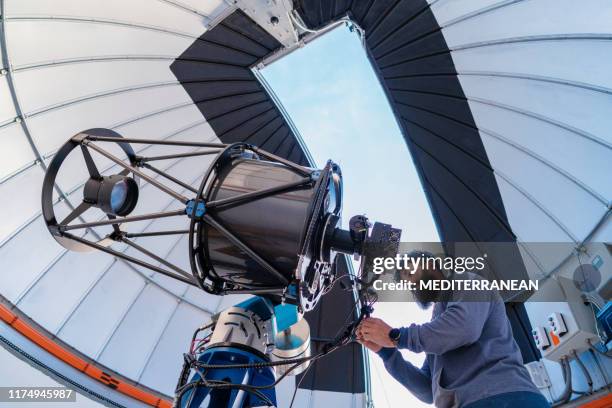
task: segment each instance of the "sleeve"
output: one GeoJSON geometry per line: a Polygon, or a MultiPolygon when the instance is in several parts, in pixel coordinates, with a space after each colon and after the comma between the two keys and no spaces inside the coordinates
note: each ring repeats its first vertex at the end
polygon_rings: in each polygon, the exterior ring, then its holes
{"type": "Polygon", "coordinates": [[[414,395],[420,400],[429,404],[433,402],[431,374],[427,357],[421,369],[404,360],[400,352],[394,348],[383,348],[377,353],[384,361],[385,367],[390,374],[394,378],[410,391],[414,395]]]}
{"type": "Polygon", "coordinates": [[[489,315],[492,306],[492,302],[464,302],[449,302],[445,310],[431,321],[421,325],[414,324],[400,329],[399,348],[405,348],[417,353],[422,352],[437,354],[442,354],[448,351],[476,342],[480,338],[485,323],[489,315]]]}

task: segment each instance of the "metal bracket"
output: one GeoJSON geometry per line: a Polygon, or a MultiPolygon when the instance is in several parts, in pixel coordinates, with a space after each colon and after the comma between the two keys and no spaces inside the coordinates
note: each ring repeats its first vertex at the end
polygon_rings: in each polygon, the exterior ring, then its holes
{"type": "Polygon", "coordinates": [[[293,5],[291,0],[234,0],[234,4],[239,8],[285,47],[292,47],[296,45],[299,40],[297,31],[289,15],[293,9],[293,5]]]}
{"type": "Polygon", "coordinates": [[[202,219],[206,212],[206,206],[204,201],[200,200],[197,201],[197,207],[196,204],[196,199],[192,199],[187,202],[185,212],[189,218],[200,220],[202,219]]]}

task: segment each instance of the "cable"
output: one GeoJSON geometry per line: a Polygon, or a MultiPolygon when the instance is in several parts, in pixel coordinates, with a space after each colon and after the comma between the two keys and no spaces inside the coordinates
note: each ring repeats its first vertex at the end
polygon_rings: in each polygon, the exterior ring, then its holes
{"type": "Polygon", "coordinates": [[[362,27],[357,24],[357,23],[347,16],[341,18],[337,20],[330,23],[324,27],[319,29],[311,29],[307,27],[299,21],[299,15],[295,9],[289,15],[292,22],[300,29],[305,32],[317,35],[328,31],[335,27],[340,25],[344,23],[351,25],[355,31],[359,35],[361,43],[365,48],[365,32],[362,27]]]}
{"type": "MultiPolygon", "coordinates": [[[[190,389],[202,386],[213,389],[233,388],[245,390],[254,394],[261,398],[259,394],[265,397],[265,395],[257,392],[260,390],[268,389],[276,387],[288,374],[304,363],[304,361],[300,361],[292,366],[275,381],[270,384],[257,386],[255,385],[237,384],[226,381],[220,381],[216,380],[212,381],[206,380],[201,372],[199,372],[201,379],[195,382],[189,383],[176,390],[177,400],[180,401],[185,393],[190,389]]],[[[342,344],[331,348],[307,359],[314,361],[337,350],[346,344],[342,344]]],[[[287,362],[281,362],[284,366],[287,362]]],[[[239,366],[247,366],[245,365],[234,365],[239,366]]],[[[221,366],[224,368],[228,366],[221,366]]]]}
{"type": "Polygon", "coordinates": [[[596,353],[591,349],[589,351],[599,371],[602,376],[603,383],[605,384],[603,388],[609,388],[610,386],[610,382],[609,380],[606,372],[602,366],[596,353]]]}
{"type": "Polygon", "coordinates": [[[572,385],[571,368],[569,362],[566,357],[561,359],[560,363],[562,367],[562,370],[565,386],[564,390],[559,398],[553,401],[552,407],[557,407],[566,403],[571,398],[572,392],[572,385]]]}
{"type": "Polygon", "coordinates": [[[308,373],[312,366],[313,368],[314,364],[310,364],[307,369],[306,369],[302,375],[302,376],[296,385],[296,386],[293,393],[289,407],[290,408],[292,408],[294,403],[295,398],[297,394],[297,392],[302,382],[308,373]]]}
{"type": "Polygon", "coordinates": [[[573,354],[575,359],[577,363],[580,367],[583,373],[588,385],[588,389],[585,394],[591,394],[593,390],[593,381],[591,376],[586,367],[582,361],[577,354],[575,350],[573,350],[573,354]]]}
{"type": "MultiPolygon", "coordinates": [[[[177,401],[181,401],[186,392],[201,386],[212,389],[239,389],[254,394],[269,405],[273,405],[267,396],[259,391],[273,388],[289,374],[303,364],[310,363],[296,387],[290,404],[293,405],[298,388],[308,372],[317,360],[349,344],[353,341],[356,329],[363,319],[371,310],[372,306],[378,299],[377,295],[362,292],[365,305],[362,305],[362,313],[347,326],[348,322],[355,312],[362,299],[356,299],[340,328],[332,340],[323,345],[322,351],[313,356],[281,361],[267,361],[244,364],[205,364],[198,361],[195,357],[196,350],[193,346],[199,332],[211,327],[212,323],[197,329],[192,338],[192,345],[190,349],[190,354],[185,355],[184,369],[189,371],[192,367],[200,376],[199,380],[178,387],[176,391],[177,401]],[[257,369],[266,367],[285,366],[293,363],[280,377],[270,384],[260,385],[239,384],[220,380],[205,380],[205,374],[206,370],[227,369],[257,369]],[[199,370],[204,369],[204,373],[199,370]]],[[[334,284],[348,274],[336,278],[332,284],[334,284]]],[[[190,400],[195,392],[193,390],[190,400]]],[[[356,282],[351,279],[352,284],[356,282]]]]}
{"type": "MultiPolygon", "coordinates": [[[[296,386],[294,390],[289,408],[292,408],[298,390],[302,382],[306,376],[310,368],[314,366],[312,362],[303,374],[296,386]]],[[[359,303],[359,298],[354,303],[349,313],[345,319],[343,325],[345,325],[350,317],[355,311],[356,307],[359,303]]],[[[352,336],[357,326],[354,321],[349,327],[355,325],[355,327],[351,329],[351,336],[352,336]]],[[[337,338],[340,333],[342,329],[340,329],[334,337],[337,338]]],[[[346,275],[351,276],[346,274],[346,275]]],[[[347,330],[348,332],[348,327],[347,330]]]]}

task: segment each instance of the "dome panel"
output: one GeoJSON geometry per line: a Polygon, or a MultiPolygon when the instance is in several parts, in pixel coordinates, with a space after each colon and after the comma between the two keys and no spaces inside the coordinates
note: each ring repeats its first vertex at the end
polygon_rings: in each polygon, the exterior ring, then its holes
{"type": "Polygon", "coordinates": [[[4,126],[0,126],[0,161],[2,164],[0,171],[0,183],[7,178],[19,171],[24,171],[29,167],[34,165],[36,157],[20,125],[16,123],[12,123],[4,126]]]}
{"type": "Polygon", "coordinates": [[[97,358],[103,364],[113,368],[128,377],[136,381],[149,356],[154,349],[158,340],[179,304],[174,297],[154,286],[149,284],[143,290],[125,315],[97,358]]]}
{"type": "MultiPolygon", "coordinates": [[[[2,287],[2,295],[12,302],[16,302],[34,280],[49,267],[61,255],[65,253],[65,249],[58,245],[51,235],[45,236],[39,233],[47,228],[41,215],[37,216],[28,222],[14,235],[4,242],[0,248],[0,259],[2,259],[2,273],[0,273],[0,287],[2,287]],[[19,273],[9,273],[18,269],[19,273]]],[[[63,202],[57,206],[66,206],[63,202]]],[[[64,212],[69,212],[66,208],[64,212]]]]}
{"type": "Polygon", "coordinates": [[[442,27],[456,19],[491,8],[502,5],[507,1],[493,0],[473,0],[463,3],[451,0],[427,0],[431,9],[435,15],[439,25],[442,27]]]}
{"type": "MultiPolygon", "coordinates": [[[[482,103],[471,101],[470,106],[480,125],[481,133],[485,133],[491,137],[496,137],[520,150],[525,154],[543,161],[581,186],[579,187],[588,191],[604,205],[607,197],[612,196],[612,188],[605,175],[612,172],[612,164],[609,159],[609,151],[596,142],[566,128],[513,111],[482,103]]],[[[507,162],[506,167],[511,164],[507,162]]]]}
{"type": "Polygon", "coordinates": [[[612,80],[607,69],[612,63],[612,42],[603,40],[589,41],[582,39],[559,39],[559,40],[496,44],[495,46],[470,48],[453,51],[453,59],[460,74],[474,76],[516,76],[526,80],[565,83],[576,86],[588,86],[605,93],[609,93],[612,88],[612,80]]]}
{"type": "Polygon", "coordinates": [[[181,303],[177,308],[155,347],[139,377],[138,381],[154,389],[160,390],[168,395],[173,395],[175,384],[182,366],[182,360],[178,357],[189,348],[191,336],[195,327],[201,326],[207,322],[210,316],[204,314],[199,310],[185,303],[181,303]]]}
{"type": "MultiPolygon", "coordinates": [[[[576,242],[585,237],[607,209],[607,206],[579,187],[571,180],[534,158],[525,154],[494,137],[490,137],[485,133],[481,133],[483,142],[489,154],[490,160],[496,174],[498,173],[504,178],[506,182],[515,185],[517,189],[528,192],[530,198],[539,204],[555,222],[559,223],[576,242]],[[578,213],[575,208],[581,208],[578,213]],[[573,197],[569,201],[566,197],[573,197]],[[518,167],[515,163],[521,163],[518,167]],[[538,173],[538,177],[532,176],[538,173]]],[[[506,205],[506,212],[513,210],[511,205],[506,205]]]]}
{"type": "Polygon", "coordinates": [[[129,16],[129,23],[153,26],[170,30],[175,30],[178,26],[183,30],[189,30],[194,35],[198,35],[205,29],[206,17],[164,1],[134,0],[127,2],[119,0],[110,0],[102,3],[95,0],[83,0],[76,2],[68,0],[40,1],[34,0],[22,0],[7,3],[6,13],[9,18],[22,18],[31,16],[40,17],[70,17],[74,18],[117,21],[118,17],[129,16]]]}
{"type": "Polygon", "coordinates": [[[169,60],[119,60],[117,61],[103,61],[56,65],[35,69],[17,71],[14,75],[15,80],[19,85],[19,94],[22,109],[26,112],[37,112],[52,106],[66,104],[72,101],[97,94],[105,94],[131,88],[140,88],[154,84],[176,83],[168,69],[169,60]],[[57,92],[58,87],[64,89],[62,93],[57,92]]]}
{"type": "Polygon", "coordinates": [[[612,96],[579,88],[541,82],[535,83],[519,79],[507,78],[476,78],[469,76],[461,76],[461,83],[468,99],[478,101],[487,102],[523,112],[571,127],[579,129],[610,146],[612,138],[607,130],[612,124],[612,119],[608,113],[612,107],[612,96]]]}
{"type": "Polygon", "coordinates": [[[145,280],[137,273],[121,261],[111,259],[102,274],[98,275],[86,294],[58,332],[58,336],[63,340],[92,358],[96,357],[133,302],[142,291],[145,286],[145,280]]]}
{"type": "Polygon", "coordinates": [[[102,97],[90,95],[79,101],[73,102],[67,105],[54,107],[42,112],[35,113],[29,118],[28,123],[33,138],[41,153],[46,155],[56,150],[71,136],[85,129],[104,126],[121,121],[128,120],[138,115],[145,115],[166,106],[187,102],[186,95],[183,89],[177,84],[154,86],[148,89],[128,91],[122,91],[102,97]],[[129,110],[124,109],[125,106],[131,106],[129,110]]]}
{"type": "MultiPolygon", "coordinates": [[[[53,333],[57,331],[83,295],[87,293],[89,287],[97,280],[112,261],[105,254],[97,252],[85,257],[80,253],[68,251],[62,256],[45,271],[16,303],[23,312],[53,333]]],[[[86,239],[94,239],[90,234],[86,239]]]]}
{"type": "MultiPolygon", "coordinates": [[[[203,118],[197,107],[190,102],[185,102],[174,105],[168,105],[142,115],[135,116],[121,122],[116,122],[110,127],[121,133],[129,134],[137,138],[145,138],[153,134],[159,134],[161,139],[190,140],[192,141],[199,140],[210,142],[214,140],[218,140],[214,132],[203,118]]],[[[163,151],[178,152],[178,148],[176,149],[166,146],[163,151]]],[[[144,148],[149,149],[141,146],[139,150],[144,148]]],[[[155,148],[151,145],[150,149],[155,148]]]]}
{"type": "Polygon", "coordinates": [[[608,23],[612,18],[612,13],[606,0],[592,0],[587,3],[580,3],[570,0],[543,0],[537,1],[500,2],[500,7],[493,8],[489,11],[484,10],[473,16],[471,6],[450,24],[438,21],[443,29],[444,36],[450,49],[454,50],[472,44],[479,44],[491,42],[502,42],[515,38],[521,38],[533,40],[541,38],[574,36],[585,37],[601,35],[605,37],[610,33],[610,27],[608,23]],[[469,18],[460,19],[465,16],[469,18]]]}
{"type": "Polygon", "coordinates": [[[0,125],[4,125],[15,120],[17,114],[14,107],[11,90],[9,86],[8,80],[6,76],[2,75],[0,77],[0,125]]]}
{"type": "Polygon", "coordinates": [[[139,56],[176,56],[198,37],[179,32],[168,32],[153,28],[105,23],[56,19],[50,20],[23,19],[13,20],[9,18],[6,23],[7,40],[11,58],[11,64],[17,69],[44,64],[54,61],[79,60],[87,60],[103,57],[127,56],[128,59],[139,56]]]}
{"type": "Polygon", "coordinates": [[[508,222],[512,225],[514,234],[516,235],[518,241],[527,243],[534,242],[571,242],[572,238],[540,208],[522,192],[508,182],[497,174],[496,179],[505,204],[510,210],[507,211],[508,222]]]}
{"type": "Polygon", "coordinates": [[[36,214],[40,213],[40,197],[44,172],[40,166],[33,166],[19,173],[0,184],[0,197],[19,197],[19,200],[0,200],[0,209],[3,215],[3,221],[0,225],[0,242],[2,242],[9,236],[14,233],[31,218],[36,214]]]}

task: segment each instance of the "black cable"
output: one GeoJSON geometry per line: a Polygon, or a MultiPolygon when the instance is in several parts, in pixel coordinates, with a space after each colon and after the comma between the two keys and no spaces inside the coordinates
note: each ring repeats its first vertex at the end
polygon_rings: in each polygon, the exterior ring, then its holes
{"type": "Polygon", "coordinates": [[[571,398],[572,392],[572,379],[571,368],[568,360],[564,356],[560,361],[562,368],[562,372],[565,385],[564,389],[560,397],[554,400],[551,406],[554,408],[565,404],[571,398]]]}
{"type": "MultiPolygon", "coordinates": [[[[217,388],[219,389],[230,388],[240,389],[255,395],[270,405],[273,405],[269,398],[259,391],[261,390],[273,388],[288,375],[298,367],[309,361],[311,363],[296,386],[292,398],[290,407],[293,405],[298,388],[308,372],[317,360],[351,343],[353,339],[355,331],[365,315],[370,313],[371,307],[379,298],[375,295],[372,299],[367,292],[364,291],[365,305],[362,305],[362,313],[347,326],[346,326],[362,299],[356,299],[343,323],[331,342],[326,343],[322,348],[322,351],[313,356],[276,362],[268,361],[246,364],[234,364],[230,365],[210,364],[203,364],[194,359],[188,364],[205,370],[214,369],[242,369],[272,367],[283,365],[293,364],[280,377],[270,384],[255,386],[257,385],[239,384],[217,380],[209,381],[204,378],[204,374],[200,373],[201,380],[184,385],[176,390],[177,400],[180,401],[187,390],[196,388],[202,386],[213,389],[217,388]],[[340,334],[344,328],[344,333],[340,334]]],[[[343,275],[334,280],[333,285],[342,278],[348,275],[343,275]]],[[[195,339],[197,333],[204,328],[200,328],[194,334],[193,339],[195,339]]]]}
{"type": "MultiPolygon", "coordinates": [[[[292,408],[298,390],[300,386],[306,375],[312,366],[314,366],[314,363],[312,363],[303,374],[296,386],[294,390],[289,408],[292,408]]],[[[361,300],[357,299],[351,308],[349,315],[345,319],[343,326],[347,322],[350,317],[355,311],[357,305],[358,305],[361,300]]],[[[353,335],[354,331],[357,327],[359,322],[362,318],[363,314],[358,319],[350,324],[355,326],[351,330],[351,336],[353,335]]],[[[368,307],[370,307],[376,302],[376,298],[375,300],[369,302],[368,307]]],[[[334,337],[337,338],[340,333],[341,328],[334,337]]]]}
{"type": "Polygon", "coordinates": [[[587,381],[588,389],[585,393],[587,394],[591,394],[593,390],[593,381],[591,376],[589,372],[584,364],[577,354],[575,350],[573,351],[574,359],[575,357],[577,363],[581,369],[586,380],[587,381]]]}
{"type": "Polygon", "coordinates": [[[293,393],[289,407],[290,408],[292,408],[294,403],[295,398],[297,394],[297,392],[302,382],[308,373],[312,366],[313,368],[314,364],[310,364],[308,368],[305,370],[300,379],[297,383],[293,393]]]}
{"type": "Polygon", "coordinates": [[[607,375],[606,371],[603,368],[598,358],[596,353],[591,349],[589,351],[602,377],[604,385],[604,388],[610,388],[610,382],[607,375]]]}

